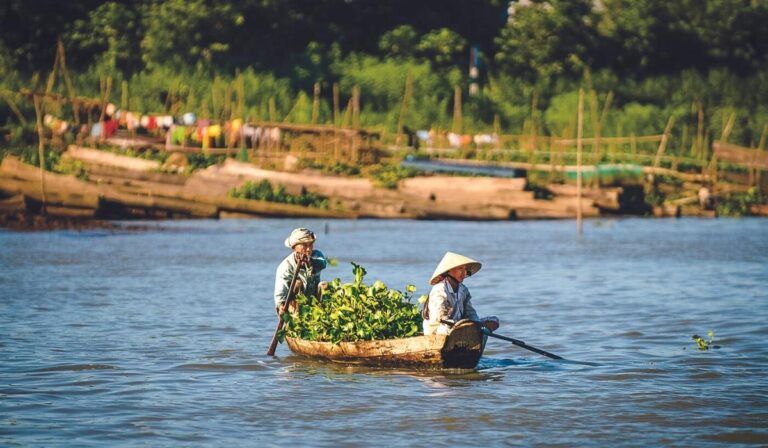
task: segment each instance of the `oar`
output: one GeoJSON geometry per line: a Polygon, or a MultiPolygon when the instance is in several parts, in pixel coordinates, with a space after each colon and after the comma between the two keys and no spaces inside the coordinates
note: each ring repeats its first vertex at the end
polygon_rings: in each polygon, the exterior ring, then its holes
{"type": "MultiPolygon", "coordinates": [[[[548,357],[552,359],[562,360],[563,358],[559,356],[549,352],[531,346],[520,340],[496,334],[492,332],[488,329],[482,326],[480,322],[477,324],[481,325],[481,331],[488,336],[503,340],[508,341],[520,347],[528,350],[548,357]]],[[[448,325],[451,327],[454,325],[454,322],[446,320],[441,319],[441,323],[448,325]]]]}
{"type": "Polygon", "coordinates": [[[278,323],[266,355],[274,356],[278,341],[279,333],[284,326],[283,314],[287,311],[291,301],[294,299],[295,293],[295,284],[298,278],[298,274],[305,262],[304,258],[300,258],[297,264],[289,286],[288,294],[278,314],[278,323]]]}
{"type": "Polygon", "coordinates": [[[524,342],[520,340],[509,337],[504,336],[493,333],[488,329],[483,327],[482,329],[483,333],[491,337],[503,340],[508,341],[520,347],[553,359],[561,360],[563,358],[559,356],[541,349],[528,345],[524,342]]]}

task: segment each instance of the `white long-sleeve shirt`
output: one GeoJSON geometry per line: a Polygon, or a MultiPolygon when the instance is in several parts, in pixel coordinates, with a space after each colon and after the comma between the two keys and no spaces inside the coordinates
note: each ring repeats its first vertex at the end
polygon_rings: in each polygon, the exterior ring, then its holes
{"type": "MultiPolygon", "coordinates": [[[[275,306],[279,308],[288,296],[290,282],[293,276],[297,263],[293,252],[281,262],[276,271],[274,298],[275,306]]],[[[302,290],[305,294],[309,293],[314,295],[320,281],[320,271],[326,268],[327,261],[323,253],[318,250],[313,250],[311,257],[311,262],[309,266],[305,266],[299,273],[298,276],[303,286],[302,290]]]]}
{"type": "Polygon", "coordinates": [[[438,334],[447,334],[451,331],[449,326],[440,323],[440,319],[458,321],[462,319],[469,319],[475,321],[480,320],[478,315],[471,303],[471,296],[467,287],[463,284],[459,284],[458,291],[454,291],[448,280],[449,279],[445,279],[432,287],[427,304],[429,319],[425,319],[423,323],[423,330],[425,335],[438,334]]]}

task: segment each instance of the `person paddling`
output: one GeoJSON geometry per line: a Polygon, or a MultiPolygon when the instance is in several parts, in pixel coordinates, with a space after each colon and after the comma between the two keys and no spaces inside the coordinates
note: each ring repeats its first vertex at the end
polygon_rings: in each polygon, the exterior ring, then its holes
{"type": "Polygon", "coordinates": [[[462,319],[467,319],[479,322],[490,331],[494,331],[499,328],[499,319],[493,316],[480,319],[471,302],[471,296],[467,287],[462,283],[464,279],[478,272],[481,267],[481,263],[467,257],[451,252],[446,252],[432,276],[430,282],[433,286],[422,311],[423,323],[423,330],[425,335],[440,334],[446,334],[450,332],[450,327],[441,321],[452,321],[456,322],[462,319]]]}
{"type": "Polygon", "coordinates": [[[302,266],[298,274],[297,287],[297,292],[307,295],[320,296],[319,292],[324,285],[320,280],[320,272],[327,267],[327,260],[322,252],[314,249],[315,235],[312,231],[306,228],[298,228],[293,230],[285,241],[285,246],[292,249],[292,253],[287,256],[279,265],[276,272],[274,297],[275,308],[278,313],[289,294],[290,286],[297,265],[302,261],[302,266]]]}

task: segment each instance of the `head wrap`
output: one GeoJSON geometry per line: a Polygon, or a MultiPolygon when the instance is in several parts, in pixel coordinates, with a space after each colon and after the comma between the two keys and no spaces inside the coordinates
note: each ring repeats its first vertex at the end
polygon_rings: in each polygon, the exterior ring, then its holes
{"type": "Polygon", "coordinates": [[[285,246],[291,248],[298,244],[303,243],[310,243],[314,242],[316,238],[314,234],[311,230],[304,228],[295,228],[291,233],[285,241],[285,246]]]}

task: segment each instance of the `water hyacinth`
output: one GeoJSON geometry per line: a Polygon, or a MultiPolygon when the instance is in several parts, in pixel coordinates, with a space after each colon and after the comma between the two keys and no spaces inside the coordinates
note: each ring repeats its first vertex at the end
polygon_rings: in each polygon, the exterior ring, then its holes
{"type": "Polygon", "coordinates": [[[339,278],[334,279],[323,292],[321,300],[300,294],[296,297],[299,312],[289,315],[285,314],[285,335],[306,340],[337,343],[342,341],[377,340],[416,336],[421,333],[422,319],[417,305],[409,301],[416,288],[412,285],[407,285],[404,292],[388,288],[382,281],[376,281],[370,286],[362,282],[367,271],[362,267],[352,262],[355,279],[353,283],[342,283],[339,278]]]}

